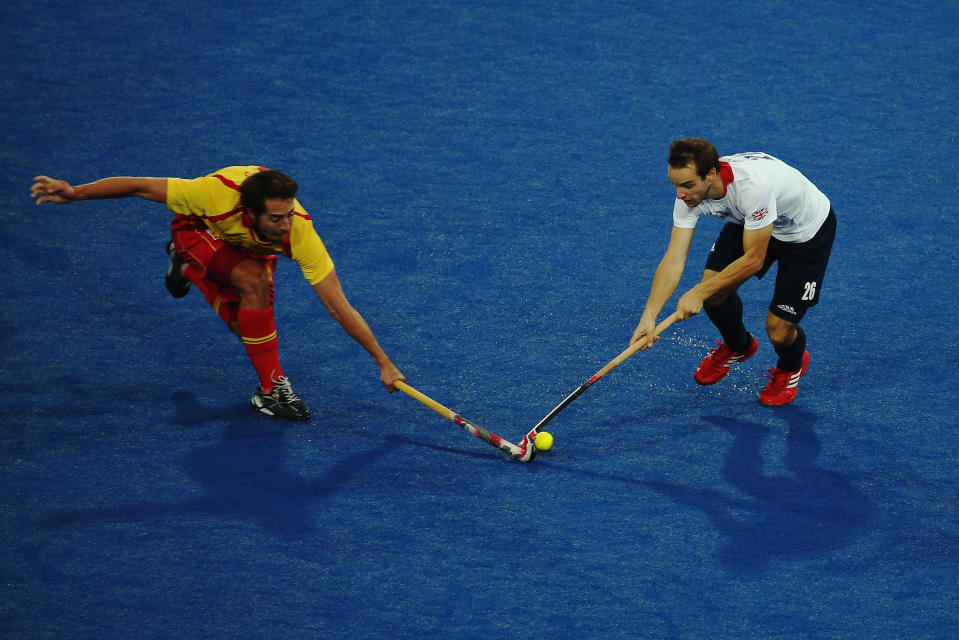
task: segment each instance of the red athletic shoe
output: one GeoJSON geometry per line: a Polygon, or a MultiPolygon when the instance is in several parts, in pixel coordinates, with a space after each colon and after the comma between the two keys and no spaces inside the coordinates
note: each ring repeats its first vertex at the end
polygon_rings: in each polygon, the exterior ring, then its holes
{"type": "Polygon", "coordinates": [[[721,341],[717,341],[717,348],[711,350],[698,366],[694,374],[694,379],[701,385],[710,385],[716,383],[728,374],[730,364],[743,361],[755,354],[758,348],[758,341],[751,335],[751,341],[745,352],[733,352],[721,341]]]}
{"type": "Polygon", "coordinates": [[[808,350],[803,352],[802,364],[800,370],[790,371],[785,371],[779,368],[769,369],[770,379],[767,385],[759,394],[759,399],[762,404],[772,406],[784,405],[794,400],[797,394],[797,388],[799,380],[805,373],[809,364],[810,358],[808,350]]]}

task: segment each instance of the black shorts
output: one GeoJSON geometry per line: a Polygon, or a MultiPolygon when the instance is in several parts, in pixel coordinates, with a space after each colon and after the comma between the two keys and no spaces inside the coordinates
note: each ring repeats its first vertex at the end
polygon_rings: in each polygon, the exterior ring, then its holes
{"type": "MultiPolygon", "coordinates": [[[[764,264],[756,276],[762,278],[774,262],[778,262],[775,290],[769,308],[771,313],[790,322],[798,323],[808,310],[818,302],[836,231],[836,215],[831,208],[829,214],[814,237],[807,242],[799,243],[784,242],[774,238],[770,239],[764,264]]],[[[744,254],[742,239],[744,226],[728,222],[723,228],[708,255],[705,268],[714,271],[720,271],[744,254]]]]}

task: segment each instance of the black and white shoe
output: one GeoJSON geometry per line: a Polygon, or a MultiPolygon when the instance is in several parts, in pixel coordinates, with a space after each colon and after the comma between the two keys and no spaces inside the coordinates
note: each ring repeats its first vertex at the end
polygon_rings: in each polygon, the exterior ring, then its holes
{"type": "Polygon", "coordinates": [[[286,420],[304,421],[310,419],[310,411],[294,392],[288,379],[282,375],[278,379],[274,379],[274,389],[267,394],[259,384],[256,392],[251,399],[251,406],[253,410],[278,418],[286,420]]]}
{"type": "Polygon", "coordinates": [[[166,287],[172,296],[176,298],[181,298],[187,295],[191,287],[191,283],[187,278],[182,275],[182,267],[184,262],[176,251],[173,243],[171,240],[166,246],[166,250],[170,258],[170,263],[166,274],[165,281],[166,287]]]}

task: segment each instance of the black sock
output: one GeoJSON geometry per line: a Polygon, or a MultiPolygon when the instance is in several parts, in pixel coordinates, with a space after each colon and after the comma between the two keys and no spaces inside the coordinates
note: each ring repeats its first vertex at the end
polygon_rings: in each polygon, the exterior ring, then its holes
{"type": "Polygon", "coordinates": [[[743,322],[743,305],[738,293],[734,293],[723,302],[716,306],[710,306],[704,307],[704,311],[719,331],[727,347],[736,352],[745,352],[751,343],[752,336],[746,329],[743,322]]]}
{"type": "Polygon", "coordinates": [[[786,371],[794,371],[799,370],[802,366],[802,360],[806,345],[806,336],[802,328],[797,326],[797,336],[793,343],[784,347],[773,345],[778,357],[777,368],[786,371]]]}

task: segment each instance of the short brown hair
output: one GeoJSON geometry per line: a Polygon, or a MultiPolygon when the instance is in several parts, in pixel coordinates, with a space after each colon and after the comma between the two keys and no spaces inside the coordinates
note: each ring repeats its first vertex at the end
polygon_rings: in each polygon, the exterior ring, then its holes
{"type": "Polygon", "coordinates": [[[704,178],[712,168],[720,171],[719,155],[714,146],[707,140],[700,138],[675,139],[670,146],[668,162],[671,167],[678,169],[686,167],[692,161],[700,178],[704,178]]]}
{"type": "Polygon", "coordinates": [[[262,215],[266,210],[265,199],[272,199],[287,200],[295,197],[298,189],[297,182],[285,174],[277,170],[265,170],[248,176],[240,185],[240,198],[242,206],[248,211],[256,216],[262,215]]]}

